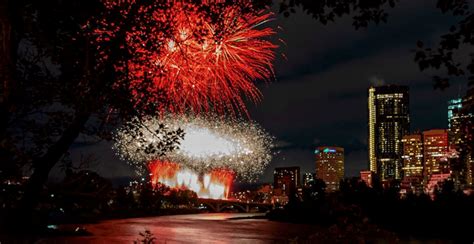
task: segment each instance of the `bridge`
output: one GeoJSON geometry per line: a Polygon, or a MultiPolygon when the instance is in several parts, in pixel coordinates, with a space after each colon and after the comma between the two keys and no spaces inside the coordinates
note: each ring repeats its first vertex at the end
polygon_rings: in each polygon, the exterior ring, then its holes
{"type": "Polygon", "coordinates": [[[269,211],[273,208],[272,204],[259,203],[245,202],[234,200],[209,199],[202,198],[198,199],[198,203],[202,205],[207,207],[211,212],[221,212],[225,210],[233,209],[237,209],[239,212],[243,212],[248,213],[252,211],[263,212],[269,211]]]}

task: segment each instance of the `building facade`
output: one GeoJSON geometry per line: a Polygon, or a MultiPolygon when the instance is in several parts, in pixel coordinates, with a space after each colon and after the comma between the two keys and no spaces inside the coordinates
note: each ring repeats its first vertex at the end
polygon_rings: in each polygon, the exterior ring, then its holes
{"type": "Polygon", "coordinates": [[[408,134],[410,125],[409,110],[409,95],[407,86],[389,85],[384,86],[370,87],[368,93],[368,145],[369,169],[380,176],[380,180],[402,179],[402,163],[403,148],[402,139],[404,135],[408,134]]]}
{"type": "Polygon", "coordinates": [[[369,170],[362,170],[364,171],[360,171],[360,176],[361,180],[365,182],[367,186],[372,187],[373,182],[374,178],[374,172],[373,172],[369,170]]]}
{"type": "Polygon", "coordinates": [[[312,182],[314,182],[315,177],[316,177],[315,173],[312,173],[308,172],[303,174],[303,186],[305,187],[309,187],[312,182]]]}
{"type": "Polygon", "coordinates": [[[403,146],[403,157],[402,155],[403,163],[403,173],[404,177],[423,177],[423,140],[421,134],[412,134],[403,136],[402,140],[403,146]]]}
{"type": "Polygon", "coordinates": [[[466,182],[467,186],[472,187],[474,186],[474,88],[471,88],[463,98],[461,111],[463,118],[461,124],[461,133],[465,134],[464,141],[461,146],[462,150],[460,157],[466,170],[466,182]]]}
{"type": "Polygon", "coordinates": [[[449,141],[449,145],[454,148],[454,149],[462,144],[465,140],[466,135],[462,132],[461,127],[464,117],[465,117],[462,112],[462,104],[463,98],[457,98],[449,100],[448,105],[448,125],[449,141]]]}
{"type": "Polygon", "coordinates": [[[296,193],[297,189],[300,185],[300,167],[284,167],[280,168],[275,168],[274,173],[274,193],[277,195],[284,195],[288,196],[293,193],[296,193]]]}
{"type": "Polygon", "coordinates": [[[458,121],[461,116],[462,100],[464,99],[460,98],[455,98],[457,99],[452,99],[448,101],[448,128],[450,128],[453,126],[455,127],[456,125],[454,124],[459,124],[459,122],[456,123],[456,121],[458,121]]]}
{"type": "Polygon", "coordinates": [[[319,147],[315,149],[316,161],[316,177],[322,180],[326,183],[326,189],[329,191],[335,191],[339,189],[339,182],[343,179],[344,175],[344,149],[340,147],[319,147]]]}
{"type": "Polygon", "coordinates": [[[449,159],[454,181],[458,187],[464,185],[469,181],[468,178],[470,178],[470,172],[467,161],[470,161],[467,152],[468,148],[466,146],[468,133],[464,132],[466,128],[463,128],[469,120],[470,115],[463,108],[463,101],[467,98],[458,98],[448,101],[448,127],[449,149],[455,153],[455,156],[449,159]]]}
{"type": "Polygon", "coordinates": [[[424,169],[424,176],[430,178],[434,174],[449,173],[450,169],[448,159],[448,154],[449,150],[448,145],[448,134],[447,130],[443,129],[432,129],[434,130],[423,131],[423,147],[424,169]]]}

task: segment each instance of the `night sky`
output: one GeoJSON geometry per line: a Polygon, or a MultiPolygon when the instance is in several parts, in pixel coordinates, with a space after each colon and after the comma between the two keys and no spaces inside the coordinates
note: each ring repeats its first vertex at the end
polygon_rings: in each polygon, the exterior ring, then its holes
{"type": "MultiPolygon", "coordinates": [[[[345,176],[356,176],[360,170],[367,168],[367,88],[372,84],[402,84],[410,86],[410,100],[411,130],[421,130],[447,127],[447,101],[465,92],[467,82],[463,81],[452,84],[450,88],[444,91],[434,90],[431,77],[437,72],[420,72],[414,60],[413,50],[417,40],[422,40],[428,45],[438,42],[439,36],[447,32],[450,26],[456,23],[456,19],[448,15],[444,15],[435,7],[435,1],[402,1],[393,9],[389,9],[388,23],[376,26],[372,23],[368,29],[356,30],[352,27],[352,18],[343,18],[324,26],[309,16],[299,11],[287,18],[278,14],[273,24],[283,27],[277,36],[287,43],[277,51],[288,56],[286,61],[279,53],[275,64],[276,80],[270,83],[259,85],[264,97],[262,102],[256,105],[249,105],[251,117],[277,138],[278,153],[274,158],[262,177],[260,182],[271,182],[274,167],[291,166],[300,166],[303,172],[315,172],[314,151],[315,146],[333,145],[345,148],[345,176]]],[[[115,157],[108,142],[93,143],[82,135],[73,146],[71,153],[72,158],[75,162],[83,155],[93,154],[97,159],[97,163],[92,168],[107,178],[116,179],[133,176],[133,169],[115,157]]],[[[56,168],[54,175],[59,175],[56,168]]]]}

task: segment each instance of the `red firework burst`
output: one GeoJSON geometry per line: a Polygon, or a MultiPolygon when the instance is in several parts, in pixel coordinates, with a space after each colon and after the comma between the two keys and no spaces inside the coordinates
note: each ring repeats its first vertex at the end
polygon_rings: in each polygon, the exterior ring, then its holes
{"type": "Polygon", "coordinates": [[[182,168],[177,163],[167,162],[157,160],[150,162],[148,166],[150,171],[152,185],[155,186],[158,182],[173,188],[189,189],[197,193],[200,198],[227,199],[234,177],[234,172],[229,170],[221,169],[214,169],[207,173],[200,175],[188,169],[182,168]]]}
{"type": "Polygon", "coordinates": [[[217,2],[200,4],[183,1],[158,1],[146,4],[129,1],[106,1],[105,5],[108,15],[101,19],[93,32],[95,42],[106,60],[108,56],[105,47],[112,39],[123,37],[125,41],[122,47],[129,54],[128,58],[115,65],[115,69],[125,77],[116,86],[128,91],[134,104],[156,104],[163,93],[170,105],[164,109],[174,112],[212,110],[222,113],[227,110],[233,112],[246,112],[243,97],[247,97],[254,102],[260,101],[261,95],[254,83],[255,80],[269,80],[273,75],[272,63],[276,46],[267,38],[275,33],[272,28],[260,26],[271,18],[272,14],[265,10],[255,10],[249,2],[243,1],[233,4],[217,2]],[[121,26],[115,22],[128,24],[121,26]]]}

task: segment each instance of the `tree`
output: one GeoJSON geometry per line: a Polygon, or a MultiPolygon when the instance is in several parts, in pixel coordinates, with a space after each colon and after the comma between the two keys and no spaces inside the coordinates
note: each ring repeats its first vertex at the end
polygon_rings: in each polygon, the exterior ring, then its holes
{"type": "MultiPolygon", "coordinates": [[[[51,169],[65,156],[71,145],[81,133],[94,136],[95,139],[111,139],[111,131],[118,125],[134,117],[156,116],[169,108],[186,107],[171,101],[166,89],[149,90],[152,80],[148,74],[132,77],[128,75],[135,66],[129,65],[132,58],[140,54],[135,43],[130,43],[130,34],[135,32],[136,28],[143,30],[146,36],[148,30],[166,37],[174,34],[179,30],[174,29],[168,15],[162,13],[174,5],[173,1],[101,1],[97,0],[79,1],[62,1],[54,0],[40,1],[23,0],[19,1],[1,1],[0,18],[6,27],[12,26],[16,28],[2,28],[0,35],[13,38],[1,39],[8,44],[2,53],[9,53],[0,65],[2,69],[7,69],[12,75],[2,77],[3,87],[10,88],[13,82],[15,89],[2,89],[0,112],[7,115],[2,117],[0,133],[2,146],[0,153],[0,157],[9,159],[7,164],[20,167],[32,166],[32,173],[27,186],[24,199],[25,207],[31,208],[36,205],[38,195],[41,191],[51,169]],[[156,10],[165,20],[162,25],[147,25],[141,22],[153,15],[156,10]],[[107,27],[105,35],[100,35],[103,27],[107,27]],[[6,97],[15,99],[4,103],[6,97]],[[22,48],[17,48],[17,43],[22,43],[22,48]],[[14,81],[8,77],[15,77],[14,81]]],[[[216,24],[216,30],[212,38],[217,38],[227,29],[222,27],[225,17],[223,9],[233,8],[244,13],[258,13],[269,1],[256,1],[254,5],[244,2],[237,4],[227,1],[214,5],[188,1],[186,8],[202,12],[206,19],[216,24]]],[[[174,141],[180,135],[164,128],[166,137],[159,140],[174,141]]],[[[158,53],[169,46],[162,43],[147,42],[158,53]]],[[[168,151],[175,147],[175,143],[165,143],[156,150],[168,151]]],[[[238,93],[228,96],[239,106],[243,104],[238,93]]],[[[260,77],[264,77],[260,63],[251,63],[262,72],[253,72],[260,77]]],[[[172,96],[183,96],[185,102],[187,93],[183,91],[172,96]]],[[[159,74],[167,71],[158,66],[154,70],[159,74]]],[[[247,71],[239,75],[243,77],[248,75],[247,71]]],[[[225,104],[230,101],[222,101],[215,104],[225,104]]],[[[145,57],[147,62],[154,57],[145,57]]],[[[152,35],[144,39],[153,40],[152,35]]],[[[263,56],[268,60],[271,56],[263,56]]]]}
{"type": "Polygon", "coordinates": [[[121,210],[123,209],[127,209],[131,208],[132,204],[130,201],[129,195],[124,187],[120,187],[116,190],[115,195],[114,203],[115,207],[121,210]]]}
{"type": "Polygon", "coordinates": [[[161,207],[161,194],[157,191],[154,190],[151,184],[148,184],[144,183],[140,190],[139,197],[139,207],[144,210],[159,210],[161,207]]]}
{"type": "Polygon", "coordinates": [[[314,179],[313,181],[309,182],[309,186],[304,188],[303,189],[303,201],[307,201],[311,203],[324,200],[326,192],[325,193],[326,187],[326,185],[324,181],[320,179],[314,179]]]}

